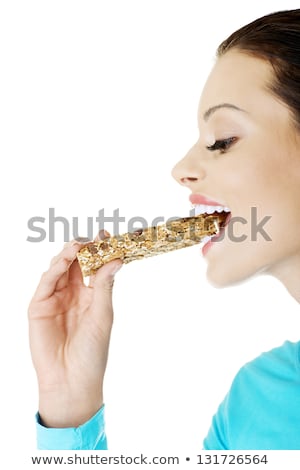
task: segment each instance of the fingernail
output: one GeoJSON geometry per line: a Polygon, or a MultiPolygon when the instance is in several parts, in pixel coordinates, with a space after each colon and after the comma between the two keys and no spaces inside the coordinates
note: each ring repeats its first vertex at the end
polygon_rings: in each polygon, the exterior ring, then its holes
{"type": "Polygon", "coordinates": [[[106,230],[102,229],[98,232],[98,236],[95,238],[101,239],[99,240],[103,240],[105,237],[105,231],[106,230]]]}
{"type": "Polygon", "coordinates": [[[105,231],[107,230],[101,229],[99,232],[97,237],[95,238],[98,239],[103,240],[110,237],[110,236],[109,232],[105,231]]]}

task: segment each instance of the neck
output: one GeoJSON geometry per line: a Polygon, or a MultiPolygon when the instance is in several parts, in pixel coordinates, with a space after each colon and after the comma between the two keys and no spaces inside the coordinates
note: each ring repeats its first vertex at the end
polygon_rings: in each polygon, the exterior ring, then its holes
{"type": "Polygon", "coordinates": [[[297,302],[300,303],[300,253],[291,258],[287,259],[280,263],[267,270],[267,272],[275,277],[285,286],[288,291],[297,302]]]}

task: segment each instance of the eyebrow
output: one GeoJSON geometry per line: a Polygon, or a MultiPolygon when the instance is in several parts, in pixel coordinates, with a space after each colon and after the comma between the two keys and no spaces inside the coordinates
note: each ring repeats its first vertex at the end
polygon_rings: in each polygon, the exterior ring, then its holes
{"type": "Polygon", "coordinates": [[[223,108],[227,108],[242,112],[246,112],[246,111],[232,104],[228,103],[221,103],[223,104],[216,105],[208,109],[203,115],[204,122],[205,121],[207,121],[212,114],[218,110],[223,108]]]}

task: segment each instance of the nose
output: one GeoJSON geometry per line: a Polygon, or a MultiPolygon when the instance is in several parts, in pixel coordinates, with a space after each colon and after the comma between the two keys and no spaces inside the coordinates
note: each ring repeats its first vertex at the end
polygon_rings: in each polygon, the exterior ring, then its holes
{"type": "Polygon", "coordinates": [[[203,166],[199,155],[196,149],[196,145],[194,145],[189,151],[184,158],[177,163],[172,170],[172,175],[178,183],[191,189],[198,183],[203,180],[206,176],[206,172],[203,166]]]}

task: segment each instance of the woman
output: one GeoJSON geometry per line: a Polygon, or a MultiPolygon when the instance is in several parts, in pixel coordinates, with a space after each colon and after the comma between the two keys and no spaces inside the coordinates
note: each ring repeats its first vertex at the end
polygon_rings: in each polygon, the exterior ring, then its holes
{"type": "MultiPolygon", "coordinates": [[[[300,301],[300,239],[298,229],[286,231],[286,227],[297,227],[300,223],[300,9],[267,15],[236,31],[219,46],[216,63],[206,83],[199,104],[199,140],[173,170],[173,175],[178,182],[190,189],[192,203],[230,207],[231,219],[222,236],[204,244],[203,253],[207,262],[207,277],[216,286],[228,286],[262,272],[273,275],[281,281],[296,300],[300,301]]],[[[53,259],[48,271],[44,273],[29,308],[31,351],[38,378],[40,399],[37,419],[38,447],[44,449],[106,449],[103,415],[104,410],[102,389],[113,317],[112,292],[114,275],[123,264],[116,260],[102,267],[91,279],[89,287],[84,286],[76,257],[81,244],[75,241],[66,245],[60,254],[53,259]]],[[[282,346],[264,354],[241,369],[234,380],[231,389],[218,409],[204,443],[205,449],[300,449],[300,343],[287,342],[282,346]]],[[[108,235],[101,231],[100,238],[108,235]]]]}

